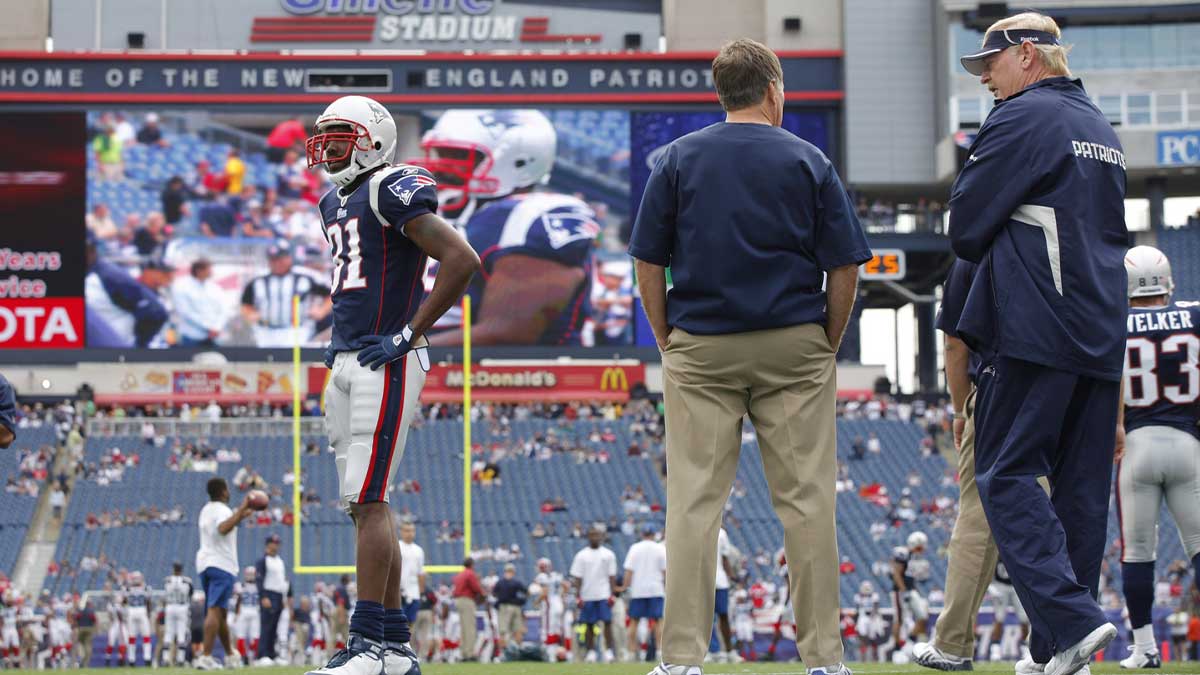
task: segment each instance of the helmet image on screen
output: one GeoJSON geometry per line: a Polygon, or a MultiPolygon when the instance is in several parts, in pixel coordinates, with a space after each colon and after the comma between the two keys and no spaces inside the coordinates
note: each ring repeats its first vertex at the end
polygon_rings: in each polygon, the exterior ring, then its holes
{"type": "MultiPolygon", "coordinates": [[[[423,156],[408,163],[427,168],[439,181],[439,210],[463,232],[483,263],[483,273],[474,277],[468,290],[473,304],[472,341],[479,344],[591,345],[585,325],[589,316],[595,245],[600,228],[591,206],[575,196],[556,193],[547,187],[555,159],[557,134],[547,115],[535,110],[446,110],[421,141],[423,156]]],[[[442,333],[429,336],[433,344],[453,345],[462,343],[461,317],[447,313],[442,333]]]]}

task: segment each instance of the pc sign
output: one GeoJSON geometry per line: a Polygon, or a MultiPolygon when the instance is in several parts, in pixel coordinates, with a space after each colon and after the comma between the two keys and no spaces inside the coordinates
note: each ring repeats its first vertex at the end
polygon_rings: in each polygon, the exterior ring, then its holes
{"type": "Polygon", "coordinates": [[[1189,130],[1165,132],[1158,133],[1158,165],[1200,165],[1200,129],[1195,130],[1189,130]]]}

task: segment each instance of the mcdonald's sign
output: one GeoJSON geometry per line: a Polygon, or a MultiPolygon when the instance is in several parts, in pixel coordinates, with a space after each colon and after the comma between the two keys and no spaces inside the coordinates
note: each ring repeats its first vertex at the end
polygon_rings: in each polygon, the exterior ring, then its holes
{"type": "Polygon", "coordinates": [[[627,392],[629,391],[629,384],[627,375],[623,367],[607,367],[602,373],[600,381],[600,387],[601,391],[610,391],[608,390],[627,392]]]}

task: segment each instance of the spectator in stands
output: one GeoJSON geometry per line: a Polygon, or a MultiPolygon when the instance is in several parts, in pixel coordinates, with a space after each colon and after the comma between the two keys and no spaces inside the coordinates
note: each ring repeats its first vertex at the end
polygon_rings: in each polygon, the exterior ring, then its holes
{"type": "Polygon", "coordinates": [[[287,151],[296,151],[302,148],[307,137],[307,133],[299,117],[291,117],[277,124],[268,135],[266,155],[268,160],[273,163],[287,162],[287,151]]]}
{"type": "Polygon", "coordinates": [[[114,133],[125,148],[136,143],[137,132],[133,124],[127,116],[123,113],[116,113],[113,123],[114,133]]]}
{"type": "Polygon", "coordinates": [[[866,446],[861,436],[856,436],[851,447],[851,459],[856,460],[862,460],[865,456],[866,446]]]}
{"type": "Polygon", "coordinates": [[[487,602],[479,578],[473,569],[475,561],[469,557],[463,561],[463,570],[453,577],[453,590],[451,595],[460,618],[461,630],[460,650],[461,660],[469,662],[477,660],[474,648],[476,640],[476,615],[478,603],[487,602]]]}
{"type": "Polygon", "coordinates": [[[157,113],[151,112],[145,116],[144,123],[141,129],[137,132],[136,141],[141,144],[148,145],[154,145],[160,147],[168,147],[169,145],[163,136],[162,130],[159,126],[159,117],[157,113]]]}
{"type": "Polygon", "coordinates": [[[496,599],[499,623],[498,630],[501,648],[510,645],[520,645],[525,634],[524,606],[528,598],[527,588],[525,583],[516,577],[516,566],[511,563],[506,563],[503,569],[503,578],[497,581],[491,593],[496,599]]]}
{"type": "Polygon", "coordinates": [[[104,180],[117,181],[124,179],[122,148],[122,142],[112,125],[108,125],[95,137],[92,143],[92,149],[98,166],[100,178],[104,180]]]}
{"type": "Polygon", "coordinates": [[[176,175],[169,179],[161,194],[162,210],[166,223],[172,226],[178,226],[186,215],[191,213],[187,201],[198,196],[188,188],[181,177],[176,175]]]}
{"type": "Polygon", "coordinates": [[[56,482],[49,498],[49,503],[52,508],[53,516],[55,520],[61,521],[66,503],[66,487],[60,483],[56,482]]]}
{"type": "Polygon", "coordinates": [[[219,197],[205,204],[200,210],[198,215],[201,233],[209,237],[233,237],[236,225],[236,216],[234,210],[230,207],[225,198],[219,197]]]}
{"type": "Polygon", "coordinates": [[[132,244],[140,256],[160,256],[167,239],[166,222],[162,213],[152,212],[147,215],[145,224],[134,229],[132,239],[132,244]]]}
{"type": "Polygon", "coordinates": [[[214,347],[226,320],[224,307],[220,300],[220,290],[212,279],[212,264],[207,258],[199,258],[192,263],[189,276],[180,276],[173,284],[172,295],[179,338],[178,345],[186,347],[214,347]]]}
{"type": "Polygon", "coordinates": [[[286,200],[299,199],[302,195],[307,185],[307,178],[305,174],[305,166],[300,163],[299,155],[295,150],[287,149],[282,161],[277,169],[276,187],[278,196],[286,200]]]}
{"type": "Polygon", "coordinates": [[[227,182],[226,187],[226,193],[230,195],[240,195],[243,190],[246,168],[244,161],[240,157],[240,151],[236,148],[230,148],[226,160],[224,168],[224,175],[227,182]]]}
{"type": "Polygon", "coordinates": [[[880,440],[875,432],[870,432],[867,442],[867,451],[873,454],[877,454],[881,453],[882,448],[880,440]]]}
{"type": "Polygon", "coordinates": [[[206,158],[197,162],[195,172],[189,175],[187,182],[190,190],[197,196],[204,199],[213,199],[225,192],[227,181],[224,174],[213,171],[210,163],[206,158]]]}
{"type": "Polygon", "coordinates": [[[115,239],[118,233],[118,229],[116,224],[111,217],[111,212],[105,203],[96,203],[92,211],[85,216],[85,220],[87,228],[97,240],[108,241],[115,239]]]}
{"type": "Polygon", "coordinates": [[[17,413],[15,392],[11,383],[0,373],[0,449],[7,449],[15,441],[17,425],[16,418],[17,413]]]}

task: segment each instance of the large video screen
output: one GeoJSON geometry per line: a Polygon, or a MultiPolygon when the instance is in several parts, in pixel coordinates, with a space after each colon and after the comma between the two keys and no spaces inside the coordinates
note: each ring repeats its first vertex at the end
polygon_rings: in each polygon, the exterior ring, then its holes
{"type": "MultiPolygon", "coordinates": [[[[330,337],[332,256],[315,203],[332,187],[323,169],[307,169],[303,144],[318,110],[299,115],[197,110],[110,110],[93,110],[86,116],[88,269],[84,287],[88,311],[87,346],[127,348],[324,346],[330,337]],[[292,296],[300,297],[298,328],[293,323],[292,296]]],[[[657,150],[679,136],[722,119],[719,113],[631,111],[615,109],[442,109],[416,112],[392,111],[399,132],[395,162],[425,164],[438,179],[439,213],[463,233],[482,258],[485,271],[472,282],[472,337],[475,344],[585,347],[654,344],[641,321],[631,265],[625,252],[632,218],[657,150]]],[[[829,136],[825,113],[787,113],[784,127],[826,149],[829,136]]],[[[455,308],[429,334],[436,344],[460,343],[462,314],[455,308]]],[[[423,283],[427,292],[436,276],[436,264],[430,265],[423,283]]]]}

